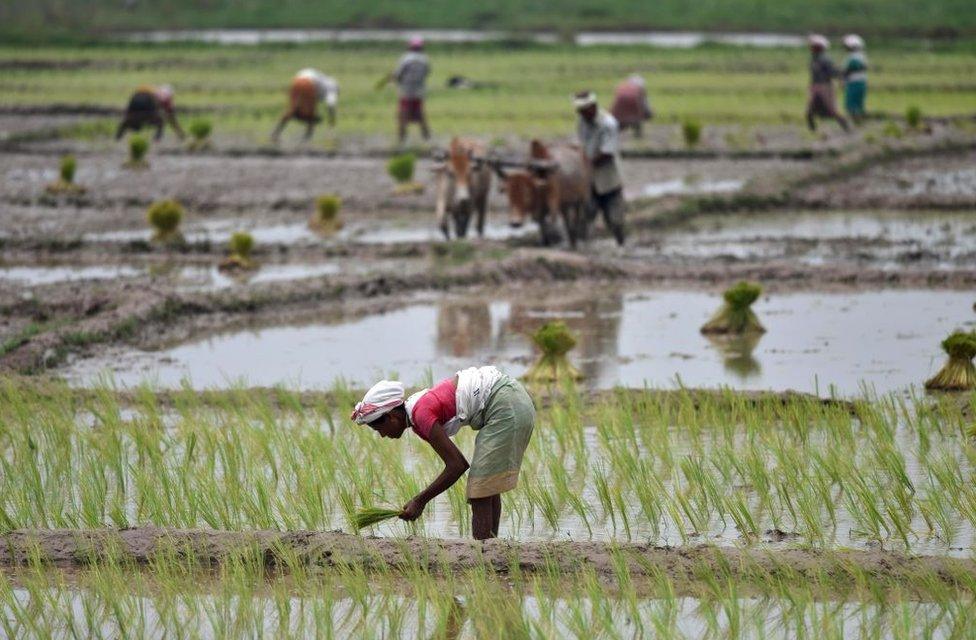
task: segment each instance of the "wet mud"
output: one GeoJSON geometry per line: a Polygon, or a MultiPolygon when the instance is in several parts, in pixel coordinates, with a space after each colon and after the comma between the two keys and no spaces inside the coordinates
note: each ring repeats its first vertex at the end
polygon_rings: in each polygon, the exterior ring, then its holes
{"type": "Polygon", "coordinates": [[[704,583],[709,570],[728,572],[745,584],[760,586],[767,575],[820,580],[826,575],[837,589],[855,588],[858,574],[905,584],[921,573],[934,576],[947,588],[955,588],[976,578],[975,560],[937,556],[912,556],[878,550],[865,551],[769,550],[713,546],[665,547],[628,543],[610,545],[596,542],[519,542],[500,539],[483,542],[410,537],[402,539],[372,538],[338,532],[276,532],[270,531],[238,532],[140,527],[120,530],[16,530],[0,536],[0,564],[9,567],[26,564],[33,556],[58,567],[80,567],[110,558],[145,565],[158,556],[183,556],[207,567],[242,554],[263,556],[267,565],[275,566],[282,557],[296,558],[306,566],[335,567],[359,566],[376,571],[420,569],[443,575],[486,566],[498,575],[556,572],[571,575],[585,569],[609,579],[618,574],[615,564],[621,561],[635,578],[664,574],[683,589],[704,583]]]}

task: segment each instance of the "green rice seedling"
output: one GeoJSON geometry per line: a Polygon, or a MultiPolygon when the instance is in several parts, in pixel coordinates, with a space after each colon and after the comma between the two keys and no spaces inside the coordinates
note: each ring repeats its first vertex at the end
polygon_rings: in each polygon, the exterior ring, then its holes
{"type": "Polygon", "coordinates": [[[759,284],[742,281],[727,290],[723,293],[724,304],[700,330],[704,334],[733,334],[762,333],[766,331],[751,308],[752,304],[760,297],[762,290],[759,284]]]}
{"type": "Polygon", "coordinates": [[[147,211],[147,219],[154,232],[153,240],[160,243],[169,244],[182,242],[183,238],[179,230],[180,225],[185,213],[183,207],[176,201],[171,198],[153,203],[147,211]]]}
{"type": "Polygon", "coordinates": [[[424,185],[413,181],[416,161],[416,156],[412,153],[403,153],[390,158],[387,163],[387,171],[390,176],[396,182],[395,193],[399,195],[422,193],[424,189],[424,185]]]}
{"type": "Polygon", "coordinates": [[[123,166],[129,169],[146,169],[149,165],[145,158],[150,146],[148,139],[144,136],[140,134],[134,134],[129,137],[129,157],[123,166]]]}
{"type": "Polygon", "coordinates": [[[400,515],[401,511],[397,510],[371,507],[361,509],[357,511],[353,519],[352,524],[356,531],[372,526],[400,515]]]}
{"type": "Polygon", "coordinates": [[[59,179],[47,185],[45,189],[49,193],[53,195],[63,194],[70,195],[84,194],[86,188],[74,182],[77,165],[76,156],[69,154],[62,157],[59,168],[59,179]]]}
{"type": "Polygon", "coordinates": [[[315,205],[315,209],[309,223],[309,227],[314,231],[324,236],[332,235],[343,227],[343,222],[339,214],[342,202],[341,198],[335,194],[326,194],[316,198],[315,205]]]}
{"type": "Polygon", "coordinates": [[[246,271],[254,269],[257,265],[252,259],[251,256],[254,246],[254,238],[250,233],[242,231],[232,233],[228,245],[229,245],[230,255],[221,262],[218,268],[223,271],[246,271]]]}
{"type": "Polygon", "coordinates": [[[906,122],[909,127],[914,130],[920,129],[923,121],[923,114],[921,108],[916,105],[910,105],[906,111],[906,122]]]}
{"type": "Polygon", "coordinates": [[[702,130],[702,126],[700,122],[694,119],[689,118],[684,120],[681,127],[683,139],[688,148],[694,148],[700,142],[702,130]]]}
{"type": "Polygon", "coordinates": [[[213,127],[209,119],[202,118],[197,118],[190,122],[188,129],[191,135],[191,139],[188,144],[189,151],[199,151],[207,149],[211,147],[211,142],[210,138],[213,127]]]}
{"type": "Polygon", "coordinates": [[[582,378],[581,372],[568,361],[568,352],[576,346],[576,339],[563,321],[552,321],[543,325],[531,336],[533,342],[541,352],[537,361],[524,377],[527,381],[541,383],[549,383],[567,379],[577,380],[582,378]]]}
{"type": "Polygon", "coordinates": [[[942,341],[941,346],[949,357],[947,362],[937,374],[925,382],[925,388],[931,390],[943,390],[947,391],[970,390],[976,388],[976,368],[973,363],[973,359],[976,355],[976,333],[956,331],[942,341]]]}

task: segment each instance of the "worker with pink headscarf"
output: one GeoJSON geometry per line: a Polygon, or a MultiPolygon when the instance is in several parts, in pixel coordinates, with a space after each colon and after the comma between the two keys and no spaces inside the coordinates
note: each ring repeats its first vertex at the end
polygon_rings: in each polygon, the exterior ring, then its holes
{"type": "Polygon", "coordinates": [[[418,36],[410,39],[408,43],[408,51],[401,56],[394,71],[383,79],[382,84],[390,80],[395,81],[398,89],[398,107],[397,111],[398,137],[400,144],[404,143],[408,124],[413,123],[419,124],[423,138],[429,140],[430,134],[424,109],[424,102],[426,94],[426,81],[430,71],[430,62],[424,51],[424,39],[418,36]]]}
{"type": "Polygon", "coordinates": [[[444,469],[435,480],[404,506],[399,517],[407,522],[417,519],[429,502],[455,484],[467,470],[468,476],[466,495],[472,510],[472,535],[479,540],[497,537],[501,514],[501,494],[514,489],[517,484],[523,457],[534,428],[535,412],[533,401],[519,381],[490,366],[467,368],[429,388],[405,397],[403,384],[399,381],[383,380],[375,384],[355,407],[350,419],[361,425],[367,425],[382,437],[399,439],[408,428],[432,447],[444,463],[444,469]],[[477,432],[474,450],[470,464],[451,439],[466,424],[477,432]]]}
{"type": "Polygon", "coordinates": [[[168,123],[174,130],[180,139],[184,139],[184,133],[176,119],[173,101],[175,93],[169,84],[158,87],[144,85],[138,88],[131,96],[125,113],[116,133],[116,140],[120,139],[127,130],[139,131],[146,126],[156,127],[155,140],[161,139],[163,132],[164,124],[168,123]]]}
{"type": "Polygon", "coordinates": [[[807,123],[811,131],[816,131],[816,117],[835,119],[845,131],[849,130],[848,122],[837,109],[833,84],[834,79],[841,75],[827,54],[829,42],[824,36],[815,34],[808,37],[808,42],[811,53],[811,60],[810,67],[811,75],[806,114],[807,123]]]}

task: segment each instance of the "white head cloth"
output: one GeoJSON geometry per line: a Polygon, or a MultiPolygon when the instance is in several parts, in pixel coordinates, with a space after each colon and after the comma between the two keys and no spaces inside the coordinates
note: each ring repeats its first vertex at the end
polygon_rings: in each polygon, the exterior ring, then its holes
{"type": "Polygon", "coordinates": [[[350,417],[358,424],[368,424],[404,403],[404,386],[400,381],[382,380],[368,390],[361,401],[356,406],[350,417]]]}
{"type": "Polygon", "coordinates": [[[635,73],[628,77],[629,82],[642,88],[646,87],[644,78],[640,75],[635,73]]]}
{"type": "Polygon", "coordinates": [[[829,48],[829,40],[822,35],[818,34],[813,34],[808,37],[808,42],[809,46],[813,47],[817,47],[825,50],[829,48]]]}
{"type": "Polygon", "coordinates": [[[846,48],[854,50],[862,50],[865,45],[863,39],[859,36],[855,34],[849,34],[844,36],[843,40],[843,44],[846,48]]]}
{"type": "Polygon", "coordinates": [[[576,95],[573,99],[573,105],[577,110],[585,108],[597,103],[597,98],[595,92],[589,92],[584,95],[576,95]]]}

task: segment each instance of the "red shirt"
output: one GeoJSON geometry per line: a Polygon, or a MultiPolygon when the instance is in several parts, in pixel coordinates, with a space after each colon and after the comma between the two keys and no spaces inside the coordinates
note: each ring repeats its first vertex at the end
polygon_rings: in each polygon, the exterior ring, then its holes
{"type": "Polygon", "coordinates": [[[456,402],[456,387],[453,376],[440,382],[420,397],[414,406],[411,418],[412,428],[416,434],[427,441],[435,423],[445,424],[451,420],[457,415],[456,402]]]}

